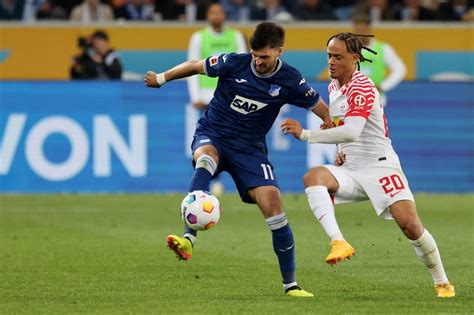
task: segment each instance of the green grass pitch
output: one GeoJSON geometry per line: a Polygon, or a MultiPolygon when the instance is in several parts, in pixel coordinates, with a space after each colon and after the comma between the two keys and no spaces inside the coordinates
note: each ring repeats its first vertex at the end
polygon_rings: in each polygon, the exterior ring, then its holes
{"type": "Polygon", "coordinates": [[[165,237],[171,233],[182,233],[182,224],[178,212],[182,195],[119,195],[0,195],[0,314],[25,313],[94,313],[225,314],[330,313],[474,313],[474,274],[473,195],[417,195],[418,208],[423,222],[436,239],[450,280],[456,285],[457,295],[454,299],[440,299],[436,297],[429,273],[416,257],[413,249],[394,222],[379,219],[368,202],[336,207],[336,211],[344,236],[355,247],[357,254],[354,258],[335,267],[326,266],[324,259],[328,252],[328,239],[310,212],[304,195],[283,195],[284,206],[295,236],[298,280],[301,287],[316,294],[312,299],[297,299],[284,296],[276,259],[272,249],[270,233],[257,207],[241,203],[237,195],[229,194],[220,198],[222,207],[221,221],[211,231],[201,232],[191,261],[178,261],[165,246],[165,237]]]}

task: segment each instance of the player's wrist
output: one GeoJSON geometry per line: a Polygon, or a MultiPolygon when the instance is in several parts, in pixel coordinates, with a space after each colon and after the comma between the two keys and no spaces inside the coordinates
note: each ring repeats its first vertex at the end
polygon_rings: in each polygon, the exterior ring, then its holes
{"type": "Polygon", "coordinates": [[[309,134],[309,130],[303,129],[299,137],[300,140],[303,141],[307,142],[308,140],[309,134]]]}
{"type": "Polygon", "coordinates": [[[166,83],[167,82],[165,78],[165,73],[163,72],[161,73],[156,74],[156,79],[157,83],[160,87],[166,83]]]}

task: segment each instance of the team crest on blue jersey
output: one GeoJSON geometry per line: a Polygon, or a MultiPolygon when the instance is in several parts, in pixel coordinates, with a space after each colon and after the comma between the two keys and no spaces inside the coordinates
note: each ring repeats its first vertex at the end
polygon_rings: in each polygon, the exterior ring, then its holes
{"type": "Polygon", "coordinates": [[[272,97],[278,96],[280,91],[281,87],[277,85],[273,85],[273,83],[270,88],[269,93],[272,97]]]}

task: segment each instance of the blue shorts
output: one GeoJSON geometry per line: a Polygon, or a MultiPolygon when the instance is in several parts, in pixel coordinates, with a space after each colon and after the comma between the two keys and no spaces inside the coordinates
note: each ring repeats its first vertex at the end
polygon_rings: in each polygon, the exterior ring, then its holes
{"type": "Polygon", "coordinates": [[[233,179],[239,192],[242,201],[246,203],[256,203],[249,195],[248,191],[253,188],[263,186],[274,186],[279,188],[276,178],[273,172],[273,167],[269,161],[266,152],[245,152],[229,147],[217,138],[200,133],[195,135],[191,146],[193,154],[200,146],[207,145],[213,145],[217,150],[219,157],[219,165],[213,177],[217,176],[220,172],[227,171],[233,179]]]}

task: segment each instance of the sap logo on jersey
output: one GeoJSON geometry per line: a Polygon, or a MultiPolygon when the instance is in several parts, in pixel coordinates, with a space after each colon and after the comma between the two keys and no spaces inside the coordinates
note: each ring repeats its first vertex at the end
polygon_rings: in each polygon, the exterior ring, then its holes
{"type": "Polygon", "coordinates": [[[249,114],[249,113],[257,111],[263,108],[268,105],[267,103],[263,103],[237,95],[236,95],[232,102],[230,107],[234,110],[245,115],[249,114]]]}

